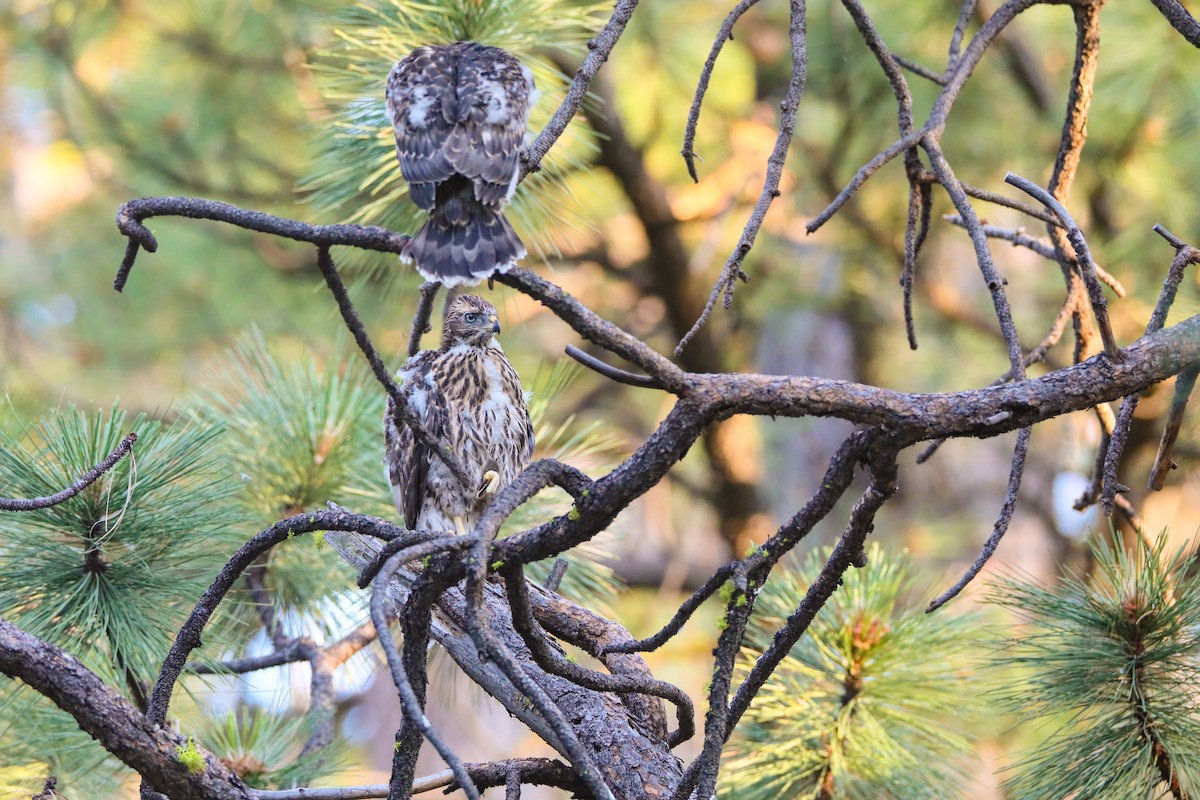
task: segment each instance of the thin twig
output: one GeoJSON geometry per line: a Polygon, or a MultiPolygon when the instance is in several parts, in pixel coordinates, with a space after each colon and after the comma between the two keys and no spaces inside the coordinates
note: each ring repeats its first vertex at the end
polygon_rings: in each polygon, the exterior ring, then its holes
{"type": "Polygon", "coordinates": [[[1010,525],[1024,472],[1025,461],[1032,429],[1027,427],[1020,430],[1011,463],[1008,486],[999,516],[990,535],[976,560],[958,582],[927,606],[926,613],[931,613],[959,594],[979,573],[995,551],[1010,525]]]}
{"type": "Polygon", "coordinates": [[[799,104],[804,93],[807,73],[806,0],[790,0],[789,36],[792,53],[792,68],[787,91],[780,105],[779,129],[773,149],[767,160],[763,188],[736,246],[726,262],[701,315],[674,349],[677,359],[708,318],[718,297],[724,293],[724,306],[730,308],[735,281],[748,279],[741,266],[751,249],[774,199],[780,195],[779,186],[794,130],[799,104]]]}
{"type": "Polygon", "coordinates": [[[560,287],[528,270],[516,268],[494,277],[498,282],[518,290],[543,304],[581,336],[641,368],[667,391],[682,396],[690,392],[692,385],[689,375],[668,359],[639,339],[598,315],[560,287]]]}
{"type": "Polygon", "coordinates": [[[976,0],[964,0],[959,15],[956,25],[951,37],[948,54],[948,63],[947,72],[952,71],[960,55],[962,42],[966,27],[974,13],[976,5],[976,0]]]}
{"type": "Polygon", "coordinates": [[[1018,335],[1005,288],[1006,282],[994,265],[980,221],[964,190],[956,177],[939,144],[927,136],[923,143],[933,171],[956,207],[972,240],[978,266],[992,298],[993,306],[1008,353],[1011,372],[1018,377],[1024,377],[1023,357],[1018,335]]]}
{"type": "Polygon", "coordinates": [[[309,637],[301,637],[289,641],[282,646],[264,655],[213,663],[195,662],[188,664],[188,671],[198,674],[244,674],[297,662],[310,660],[317,646],[309,637]]]}
{"type": "MultiPolygon", "coordinates": [[[[1021,213],[1050,225],[1061,226],[1060,221],[1051,214],[1042,209],[963,182],[962,186],[965,193],[971,197],[995,205],[1015,210],[1021,213]]],[[[936,177],[931,174],[932,182],[936,182],[936,177]]]]}
{"type": "Polygon", "coordinates": [[[938,73],[902,56],[893,53],[892,58],[899,66],[916,75],[939,85],[944,86],[948,80],[944,74],[938,73]]]}
{"type": "Polygon", "coordinates": [[[759,0],[739,0],[738,4],[729,12],[713,42],[708,56],[700,74],[685,128],[681,154],[685,161],[688,173],[694,182],[699,181],[695,165],[694,146],[697,126],[702,104],[718,57],[726,41],[733,38],[732,31],[740,17],[756,4],[759,0]]]}
{"type": "Polygon", "coordinates": [[[322,245],[318,250],[318,267],[336,301],[344,321],[354,338],[377,380],[383,387],[393,402],[392,408],[397,415],[397,424],[406,425],[418,440],[445,465],[462,485],[468,485],[470,481],[457,455],[439,446],[409,406],[406,393],[397,385],[375,349],[339,275],[328,247],[322,245]]]}
{"type": "Polygon", "coordinates": [[[825,208],[812,220],[806,224],[805,229],[808,234],[814,233],[836,214],[866,181],[897,156],[905,152],[918,143],[924,135],[924,129],[903,136],[860,168],[853,178],[825,208]]]}
{"type": "Polygon", "coordinates": [[[1188,400],[1200,374],[1195,368],[1182,371],[1176,378],[1175,387],[1166,422],[1155,457],[1148,482],[1148,488],[1159,492],[1164,486],[1167,473],[1177,466],[1172,459],[1173,448],[1181,428],[1188,400]]]}
{"type": "Polygon", "coordinates": [[[419,301],[414,317],[408,345],[407,354],[410,358],[419,353],[422,336],[431,331],[431,313],[436,295],[441,286],[440,282],[423,282],[419,290],[419,301]]]}
{"type": "MultiPolygon", "coordinates": [[[[727,703],[734,675],[734,666],[743,644],[746,625],[754,606],[755,592],[749,591],[745,575],[739,582],[736,572],[733,588],[723,613],[723,624],[713,656],[713,669],[708,692],[709,709],[705,718],[703,746],[700,754],[693,763],[696,768],[696,797],[715,797],[721,752],[732,728],[729,724],[729,709],[727,703]]],[[[671,800],[682,800],[686,795],[681,791],[687,782],[687,774],[671,800]]]]}
{"type": "MultiPolygon", "coordinates": [[[[912,306],[912,291],[919,254],[928,230],[932,197],[930,187],[917,181],[917,177],[923,170],[917,150],[915,146],[905,151],[906,176],[909,182],[909,199],[906,219],[901,284],[903,288],[903,305],[906,333],[911,350],[918,349],[912,306]]],[[[897,105],[897,122],[900,135],[905,138],[914,134],[914,125],[911,92],[893,54],[888,48],[862,4],[857,0],[841,0],[891,86],[897,105]]]]}
{"type": "MultiPolygon", "coordinates": [[[[1052,245],[1045,241],[1029,236],[1022,227],[1014,230],[984,224],[982,228],[984,233],[988,238],[1008,241],[1016,247],[1023,247],[1057,263],[1057,256],[1052,245]]],[[[965,224],[960,216],[956,214],[950,214],[943,217],[946,221],[955,226],[965,228],[965,224]]]]}
{"type": "Polygon", "coordinates": [[[567,345],[565,349],[566,354],[578,362],[598,373],[618,383],[641,388],[664,389],[662,385],[652,377],[633,373],[611,366],[572,345],[567,345]]]}
{"type": "Polygon", "coordinates": [[[1157,222],[1151,229],[1159,235],[1173,247],[1177,250],[1187,246],[1186,243],[1181,240],[1157,222]]]}
{"type": "MultiPolygon", "coordinates": [[[[1146,335],[1162,330],[1177,295],[1186,267],[1200,262],[1200,251],[1180,240],[1158,223],[1152,229],[1174,248],[1176,252],[1163,283],[1158,300],[1146,327],[1146,335]]],[[[1100,497],[1102,507],[1107,515],[1111,516],[1121,489],[1125,488],[1117,481],[1116,474],[1140,396],[1137,392],[1125,397],[1116,419],[1104,458],[1103,481],[1100,497]]]]}
{"type": "Polygon", "coordinates": [[[479,800],[480,794],[461,761],[439,734],[425,715],[422,702],[418,697],[403,666],[388,625],[384,604],[388,594],[387,586],[402,565],[403,552],[393,555],[382,567],[373,583],[370,604],[370,614],[376,629],[379,641],[385,653],[393,683],[396,687],[406,722],[414,726],[434,747],[455,776],[460,788],[470,800],[479,800]]]}
{"type": "Polygon", "coordinates": [[[563,133],[585,98],[589,87],[621,36],[637,5],[637,0],[618,0],[612,15],[598,36],[588,42],[589,53],[576,72],[571,85],[561,104],[544,129],[521,155],[521,179],[540,169],[541,160],[563,133]]]}
{"type": "Polygon", "coordinates": [[[621,653],[650,652],[656,650],[672,638],[683,626],[700,606],[726,583],[736,567],[737,562],[730,562],[721,567],[698,589],[681,604],[667,624],[654,634],[643,639],[615,644],[605,648],[603,653],[621,653]]]}
{"type": "Polygon", "coordinates": [[[1050,193],[1022,177],[1010,172],[1005,176],[1005,181],[1021,189],[1042,202],[1059,217],[1074,250],[1088,291],[1089,299],[1099,327],[1106,355],[1111,359],[1120,361],[1123,356],[1113,334],[1107,311],[1107,304],[1087,245],[1082,233],[1065,207],[1050,193]]]}
{"type": "Polygon", "coordinates": [[[67,488],[52,495],[33,498],[0,498],[0,511],[23,512],[43,509],[57,505],[77,495],[116,465],[116,463],[129,454],[138,438],[137,433],[131,432],[125,436],[117,447],[102,461],[94,466],[67,488]]]}

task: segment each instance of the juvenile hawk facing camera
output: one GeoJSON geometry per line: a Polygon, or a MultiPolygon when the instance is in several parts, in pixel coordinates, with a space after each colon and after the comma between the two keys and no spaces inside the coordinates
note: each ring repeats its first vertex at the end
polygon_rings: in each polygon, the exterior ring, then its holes
{"type": "Polygon", "coordinates": [[[518,374],[495,339],[500,330],[494,306],[478,296],[462,295],[452,300],[445,317],[440,349],[420,352],[408,360],[398,374],[409,394],[411,407],[436,442],[458,458],[470,481],[464,487],[440,459],[418,442],[407,426],[397,427],[393,417],[394,405],[390,398],[385,416],[386,467],[398,510],[410,530],[465,533],[474,527],[482,510],[496,492],[512,481],[530,461],[534,448],[534,435],[518,374]]]}
{"type": "Polygon", "coordinates": [[[527,254],[524,246],[500,210],[515,192],[520,166],[519,156],[534,88],[531,72],[504,50],[471,42],[420,47],[398,63],[389,75],[386,92],[387,113],[393,124],[398,160],[413,203],[430,214],[428,220],[400,255],[404,263],[414,263],[423,278],[450,286],[476,283],[498,271],[505,272],[527,254]]]}

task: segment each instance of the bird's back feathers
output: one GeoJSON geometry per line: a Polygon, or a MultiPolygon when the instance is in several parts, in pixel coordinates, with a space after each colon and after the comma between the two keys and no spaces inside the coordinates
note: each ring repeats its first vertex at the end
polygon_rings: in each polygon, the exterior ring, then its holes
{"type": "Polygon", "coordinates": [[[531,74],[515,58],[496,47],[461,42],[449,45],[421,47],[397,64],[388,79],[387,106],[392,121],[401,171],[410,188],[410,199],[431,216],[404,254],[425,278],[452,285],[477,282],[497,271],[504,271],[525,255],[525,248],[500,211],[515,189],[519,168],[519,156],[530,106],[531,74]]]}

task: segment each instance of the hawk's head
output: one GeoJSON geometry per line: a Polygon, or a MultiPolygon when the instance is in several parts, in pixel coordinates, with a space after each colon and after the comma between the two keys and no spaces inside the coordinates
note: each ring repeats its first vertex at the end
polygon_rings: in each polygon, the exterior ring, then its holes
{"type": "Polygon", "coordinates": [[[442,338],[442,345],[444,350],[457,345],[484,346],[501,330],[494,306],[479,296],[471,295],[461,295],[453,299],[445,315],[442,338]]]}

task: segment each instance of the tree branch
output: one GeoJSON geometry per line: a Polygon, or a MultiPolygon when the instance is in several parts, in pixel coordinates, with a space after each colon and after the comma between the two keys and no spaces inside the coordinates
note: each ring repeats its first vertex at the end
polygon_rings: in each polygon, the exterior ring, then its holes
{"type": "MultiPolygon", "coordinates": [[[[555,760],[536,758],[524,758],[496,762],[463,764],[475,785],[482,789],[505,785],[510,776],[516,775],[522,784],[551,786],[578,793],[581,788],[577,779],[567,766],[555,760]]],[[[366,800],[389,797],[389,784],[377,784],[358,787],[308,788],[281,790],[251,790],[252,800],[366,800]]],[[[418,794],[448,787],[448,791],[458,786],[452,770],[446,770],[415,780],[412,785],[410,794],[418,794]]]]}
{"type": "Polygon", "coordinates": [[[178,753],[187,743],[183,738],[153,723],[68,653],[25,632],[0,618],[0,672],[23,681],[68,713],[111,754],[178,800],[250,800],[250,790],[224,763],[210,753],[201,750],[204,765],[194,773],[180,761],[178,753]]]}
{"type": "Polygon", "coordinates": [[[52,495],[28,499],[14,498],[0,498],[0,511],[21,512],[43,509],[57,505],[75,496],[115,466],[117,462],[132,452],[132,448],[138,437],[136,433],[132,432],[125,436],[119,445],[103,460],[65,489],[52,495]]]}

